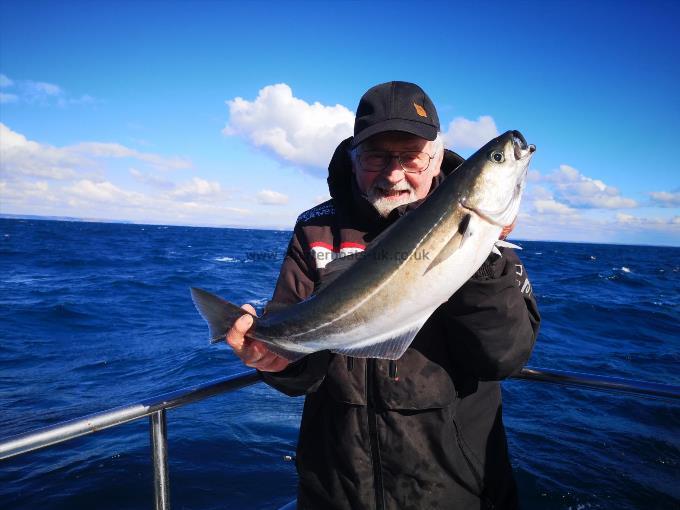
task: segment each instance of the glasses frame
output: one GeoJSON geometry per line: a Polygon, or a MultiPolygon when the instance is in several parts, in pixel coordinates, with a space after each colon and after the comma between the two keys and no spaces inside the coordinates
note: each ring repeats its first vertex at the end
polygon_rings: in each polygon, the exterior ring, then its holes
{"type": "Polygon", "coordinates": [[[423,173],[428,170],[432,160],[436,157],[437,152],[431,155],[429,153],[422,151],[404,151],[396,153],[391,153],[390,151],[370,150],[360,152],[357,156],[357,161],[362,171],[369,173],[380,173],[390,166],[392,160],[396,158],[401,168],[404,173],[418,175],[423,173]],[[384,167],[376,170],[366,169],[361,163],[361,156],[366,153],[382,153],[388,155],[389,159],[384,167]],[[409,153],[415,153],[427,155],[429,159],[428,163],[424,169],[420,170],[407,170],[404,165],[401,159],[402,155],[409,153]]]}

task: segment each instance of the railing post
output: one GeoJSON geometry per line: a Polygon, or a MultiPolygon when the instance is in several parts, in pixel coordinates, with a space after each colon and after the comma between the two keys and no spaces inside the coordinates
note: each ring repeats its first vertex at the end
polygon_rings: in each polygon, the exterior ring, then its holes
{"type": "Polygon", "coordinates": [[[166,413],[165,408],[155,412],[150,415],[150,428],[152,457],[154,469],[155,510],[170,510],[169,481],[167,459],[167,436],[166,413]]]}

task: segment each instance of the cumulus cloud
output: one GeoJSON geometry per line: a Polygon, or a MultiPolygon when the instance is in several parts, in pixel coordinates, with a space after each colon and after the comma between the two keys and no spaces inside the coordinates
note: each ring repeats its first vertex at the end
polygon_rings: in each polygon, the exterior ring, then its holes
{"type": "Polygon", "coordinates": [[[271,190],[265,190],[267,189],[259,191],[256,196],[257,200],[260,204],[267,205],[287,205],[289,198],[284,194],[271,190]]]}
{"type": "Polygon", "coordinates": [[[674,229],[680,224],[679,217],[666,218],[660,217],[655,217],[651,218],[647,217],[643,217],[622,213],[616,213],[616,221],[623,225],[641,227],[654,227],[661,228],[670,227],[674,229]]]}
{"type": "Polygon", "coordinates": [[[584,175],[576,169],[568,165],[560,165],[559,169],[544,177],[543,181],[551,183],[556,197],[560,201],[572,207],[579,208],[591,208],[610,209],[633,208],[638,205],[635,200],[621,196],[617,188],[609,186],[600,180],[591,178],[584,175]]]}
{"type": "Polygon", "coordinates": [[[6,177],[20,175],[59,180],[73,179],[84,173],[97,173],[101,166],[101,160],[109,158],[129,158],[146,163],[154,168],[164,170],[173,170],[192,167],[190,161],[176,157],[167,158],[156,154],[140,152],[115,143],[90,142],[61,147],[56,147],[29,140],[23,135],[12,130],[0,122],[0,169],[6,177]]]}
{"type": "Polygon", "coordinates": [[[202,178],[194,177],[189,181],[179,185],[170,193],[174,197],[186,199],[188,198],[199,199],[206,199],[211,197],[215,198],[223,194],[222,188],[219,182],[213,181],[208,181],[202,178]]]}
{"type": "MultiPolygon", "coordinates": [[[[187,166],[185,160],[136,151],[116,143],[90,142],[63,147],[55,147],[34,141],[0,123],[0,210],[4,213],[123,220],[164,224],[184,224],[246,226],[258,225],[279,228],[295,223],[295,213],[286,209],[253,212],[247,204],[254,201],[253,197],[233,200],[220,182],[197,177],[177,183],[175,173],[158,174],[160,170],[187,166]],[[137,167],[128,167],[126,173],[121,166],[111,166],[111,159],[131,159],[144,164],[137,167]],[[137,182],[143,182],[147,187],[141,188],[137,182]]],[[[285,195],[269,192],[262,196],[271,203],[284,203],[285,195]]]]}
{"type": "Polygon", "coordinates": [[[676,191],[672,192],[660,191],[662,192],[650,192],[649,195],[654,205],[662,207],[680,207],[680,191],[676,191]]]}
{"type": "Polygon", "coordinates": [[[542,186],[535,185],[527,189],[524,198],[523,205],[523,209],[528,209],[538,214],[557,215],[562,215],[564,216],[577,214],[577,211],[567,205],[556,200],[550,190],[542,186]]]}
{"type": "Polygon", "coordinates": [[[41,144],[27,139],[24,135],[13,131],[5,125],[0,122],[0,171],[6,176],[24,175],[59,180],[75,178],[78,170],[87,169],[92,169],[95,165],[93,161],[88,160],[81,155],[64,149],[41,144]]]}
{"type": "Polygon", "coordinates": [[[577,212],[575,210],[566,205],[556,201],[553,199],[538,199],[533,202],[533,204],[537,212],[543,214],[550,214],[565,215],[574,214],[577,212]]]}
{"type": "Polygon", "coordinates": [[[71,185],[62,188],[63,191],[72,196],[84,201],[100,203],[111,203],[135,205],[142,203],[145,197],[140,193],[123,190],[109,181],[103,181],[97,182],[86,179],[78,181],[71,185]]]}
{"type": "Polygon", "coordinates": [[[478,149],[499,134],[495,122],[491,116],[480,116],[476,121],[470,120],[463,117],[458,117],[451,121],[446,132],[443,133],[443,137],[447,146],[453,150],[468,149],[478,149]]]}
{"type": "Polygon", "coordinates": [[[339,141],[351,135],[353,131],[354,113],[342,105],[327,106],[317,102],[311,104],[301,99],[294,97],[292,89],[284,83],[264,87],[260,90],[256,99],[251,101],[238,97],[226,102],[229,109],[229,121],[223,130],[224,134],[230,136],[237,135],[243,137],[253,145],[272,151],[279,158],[290,163],[317,170],[325,169],[339,141]]]}

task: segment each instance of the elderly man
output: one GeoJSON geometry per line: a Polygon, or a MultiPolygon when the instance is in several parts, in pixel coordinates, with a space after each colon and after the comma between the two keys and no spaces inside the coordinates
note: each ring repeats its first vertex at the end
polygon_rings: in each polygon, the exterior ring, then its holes
{"type": "MultiPolygon", "coordinates": [[[[400,360],[354,358],[323,351],[291,363],[268,350],[265,345],[246,337],[253,320],[248,315],[239,318],[226,336],[229,344],[246,365],[260,370],[266,383],[288,395],[306,395],[296,459],[299,478],[298,509],[349,509],[516,508],[518,504],[501,414],[501,395],[498,381],[521,369],[531,353],[540,319],[523,266],[512,250],[502,249],[502,256],[491,254],[476,274],[428,319],[400,360]]],[[[330,163],[328,182],[332,199],[299,215],[271,302],[291,305],[307,298],[328,276],[326,265],[331,259],[360,251],[395,220],[417,207],[464,159],[443,147],[437,113],[429,97],[415,83],[391,82],[374,86],[362,97],[357,110],[353,137],[340,143],[330,163]]]]}

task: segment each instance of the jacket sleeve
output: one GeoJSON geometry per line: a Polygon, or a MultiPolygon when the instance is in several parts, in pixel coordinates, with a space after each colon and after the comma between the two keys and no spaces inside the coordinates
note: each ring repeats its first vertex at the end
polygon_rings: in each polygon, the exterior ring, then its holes
{"type": "Polygon", "coordinates": [[[451,297],[444,307],[444,321],[455,364],[461,370],[480,380],[500,380],[520,371],[529,358],[539,331],[540,316],[524,266],[512,250],[505,248],[501,257],[492,254],[473,277],[451,297]]]}
{"type": "MultiPolygon", "coordinates": [[[[295,304],[307,298],[314,291],[314,275],[310,268],[309,260],[303,250],[304,234],[301,228],[296,227],[288,247],[284,261],[282,265],[271,303],[284,304],[295,304]]],[[[266,384],[289,396],[298,396],[315,391],[324,380],[330,358],[330,351],[322,351],[306,356],[291,364],[281,372],[260,372],[261,377],[266,384]]]]}

